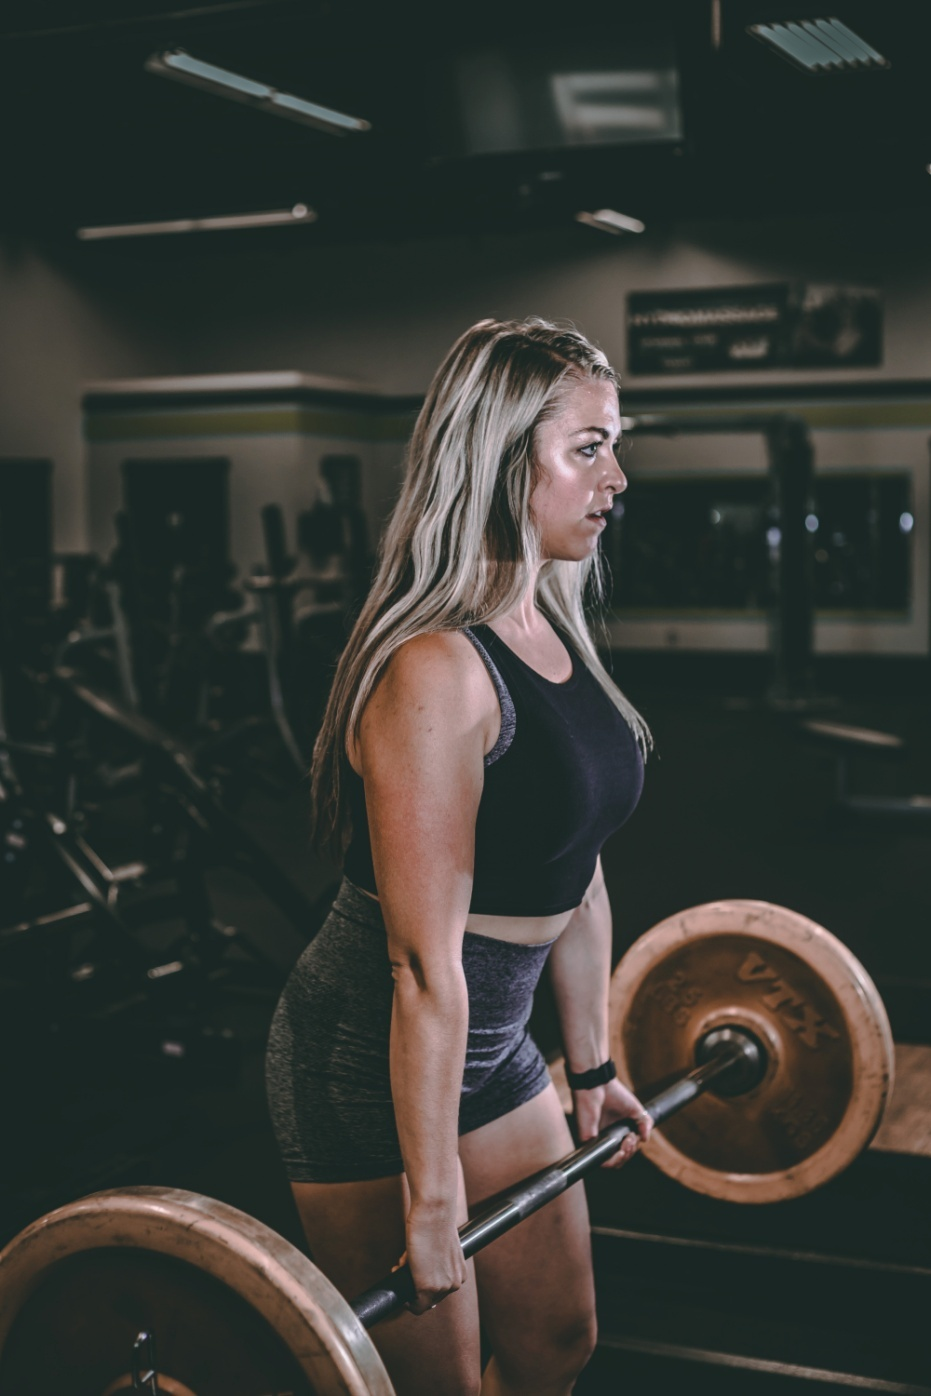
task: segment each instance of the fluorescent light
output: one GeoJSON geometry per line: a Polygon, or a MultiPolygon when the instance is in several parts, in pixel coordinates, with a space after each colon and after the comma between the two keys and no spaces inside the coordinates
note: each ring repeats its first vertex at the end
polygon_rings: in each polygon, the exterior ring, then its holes
{"type": "Polygon", "coordinates": [[[248,96],[259,99],[270,99],[274,90],[269,85],[256,82],[243,76],[197,59],[183,50],[162,54],[162,62],[174,74],[200,79],[204,84],[224,88],[228,88],[248,96]]]}
{"type": "Polygon", "coordinates": [[[315,222],[317,218],[316,212],[304,204],[298,203],[288,210],[197,218],[86,227],[77,229],[77,237],[82,240],[95,240],[236,229],[315,222]]]}
{"type": "Polygon", "coordinates": [[[285,93],[274,92],[270,99],[273,107],[283,109],[280,114],[290,113],[321,129],[356,130],[360,131],[370,129],[370,123],[285,93]]]}
{"type": "Polygon", "coordinates": [[[576,221],[615,235],[620,235],[627,232],[640,234],[645,231],[645,224],[639,220],[610,209],[602,209],[593,213],[581,211],[575,215],[576,221]]]}
{"type": "Polygon", "coordinates": [[[362,132],[372,129],[369,122],[314,103],[290,93],[280,92],[271,86],[196,58],[180,48],[150,55],[144,66],[147,71],[249,105],[258,110],[302,123],[335,134],[344,134],[351,131],[362,132]]]}
{"type": "Polygon", "coordinates": [[[782,23],[749,25],[747,29],[748,33],[773,47],[786,59],[809,73],[890,66],[889,60],[837,18],[782,23]]]}
{"type": "Polygon", "coordinates": [[[835,35],[845,38],[854,48],[863,50],[869,59],[884,66],[890,66],[889,61],[863,39],[855,33],[839,19],[834,18],[828,21],[817,21],[819,28],[830,28],[835,35]]]}
{"type": "Polygon", "coordinates": [[[863,56],[863,52],[853,45],[846,41],[839,31],[834,31],[832,27],[827,21],[802,21],[802,28],[820,44],[825,46],[845,63],[858,60],[863,56]]]}
{"type": "Polygon", "coordinates": [[[784,28],[793,38],[808,65],[813,68],[821,66],[844,66],[837,63],[838,56],[835,49],[822,41],[815,26],[811,23],[803,24],[789,22],[782,26],[776,26],[776,29],[784,28]]]}

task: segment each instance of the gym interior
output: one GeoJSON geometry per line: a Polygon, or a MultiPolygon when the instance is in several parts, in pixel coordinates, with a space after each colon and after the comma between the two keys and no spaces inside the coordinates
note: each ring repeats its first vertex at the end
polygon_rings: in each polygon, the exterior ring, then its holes
{"type": "MultiPolygon", "coordinates": [[[[917,5],[841,0],[829,13],[772,0],[594,0],[582,10],[507,0],[457,10],[309,0],[88,0],[10,3],[0,21],[4,148],[0,247],[0,1027],[4,1042],[0,1163],[0,1394],[387,1392],[356,1352],[370,1340],[346,1304],[257,1299],[244,1278],[228,1310],[213,1294],[200,1316],[184,1253],[157,1242],[155,1214],[177,1205],[177,1236],[204,1222],[190,1195],[216,1200],[215,1224],[273,1252],[309,1294],[307,1249],[268,1119],[262,1057],[277,994],[332,905],[341,870],[311,845],[308,769],[334,670],[370,584],[413,427],[437,363],[477,320],[538,317],[579,327],[620,371],[626,488],[604,527],[605,595],[591,632],[614,679],[648,721],[655,740],[638,809],[602,852],[614,924],[612,1010],[613,1052],[643,1099],[697,1065],[691,980],[724,976],[704,938],[741,941],[734,1003],[702,1024],[756,1032],[779,1086],[695,1099],[620,1171],[586,1170],[599,1315],[599,1345],[575,1390],[739,1393],[876,1392],[931,1396],[924,1318],[931,1304],[931,548],[931,129],[926,70],[931,18],[917,5]],[[149,1338],[121,1286],[151,1288],[173,1264],[149,1338]],[[41,1230],[44,1217],[72,1207],[72,1231],[41,1230]],[[828,1071],[818,1053],[843,1038],[844,1066],[828,1071]],[[139,1200],[139,1215],[122,1214],[100,1194],[139,1200]],[[106,1269],[123,1245],[139,1274],[106,1269]]],[[[555,1006],[543,983],[530,1027],[570,1108],[555,1006]]]]}

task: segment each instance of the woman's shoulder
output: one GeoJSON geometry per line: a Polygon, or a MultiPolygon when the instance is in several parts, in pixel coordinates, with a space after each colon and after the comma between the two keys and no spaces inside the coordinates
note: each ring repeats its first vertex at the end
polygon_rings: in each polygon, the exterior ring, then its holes
{"type": "Polygon", "coordinates": [[[416,696],[442,703],[453,699],[459,704],[473,702],[488,707],[489,694],[489,685],[484,665],[474,646],[463,632],[455,630],[419,634],[404,641],[393,654],[386,668],[384,679],[391,686],[416,696]]]}
{"type": "Polygon", "coordinates": [[[360,729],[361,748],[355,743],[347,742],[347,753],[354,769],[361,775],[361,754],[369,740],[381,750],[388,735],[401,751],[410,743],[446,743],[452,751],[460,740],[476,743],[480,757],[494,740],[498,702],[479,657],[465,636],[455,631],[421,634],[405,640],[392,655],[362,715],[360,729]]]}
{"type": "Polygon", "coordinates": [[[404,640],[389,658],[368,697],[361,715],[357,736],[347,732],[346,755],[355,774],[362,775],[360,739],[374,738],[379,741],[392,731],[399,739],[416,731],[445,732],[451,737],[463,728],[480,730],[487,745],[486,729],[490,730],[497,715],[498,699],[485,673],[484,665],[472,645],[461,631],[421,633],[404,640]]]}

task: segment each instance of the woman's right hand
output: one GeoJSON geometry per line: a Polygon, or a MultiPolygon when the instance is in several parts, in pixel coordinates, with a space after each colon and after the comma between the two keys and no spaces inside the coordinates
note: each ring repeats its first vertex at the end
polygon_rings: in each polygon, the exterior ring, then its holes
{"type": "Polygon", "coordinates": [[[407,1248],[405,1259],[410,1268],[415,1290],[415,1299],[407,1306],[415,1314],[422,1314],[433,1308],[443,1299],[460,1288],[467,1279],[467,1266],[458,1235],[455,1210],[446,1206],[435,1207],[414,1203],[408,1215],[406,1226],[407,1248]]]}

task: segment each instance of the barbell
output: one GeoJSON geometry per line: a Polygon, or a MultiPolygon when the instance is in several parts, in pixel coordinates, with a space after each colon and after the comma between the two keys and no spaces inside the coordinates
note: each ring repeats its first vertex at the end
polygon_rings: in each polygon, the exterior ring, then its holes
{"type": "MultiPolygon", "coordinates": [[[[830,1180],[859,1154],[878,1127],[893,1078],[893,1042],[883,1004],[865,969],[839,940],[808,918],[764,901],[721,901],[689,909],[661,923],[636,941],[611,977],[611,1040],[620,1075],[639,1094],[657,1125],[645,1152],[665,1171],[697,1191],[742,1203],[794,1198],[830,1180]]],[[[75,1396],[115,1396],[131,1392],[184,1396],[392,1396],[393,1387],[366,1329],[401,1308],[413,1292],[406,1266],[349,1303],[302,1253],[264,1224],[219,1201],[174,1189],[135,1187],[82,1198],[34,1222],[0,1253],[0,1396],[44,1396],[61,1389],[75,1396]]],[[[524,1180],[472,1218],[459,1232],[464,1254],[472,1256],[614,1154],[632,1127],[619,1121],[554,1165],[524,1180]]]]}

